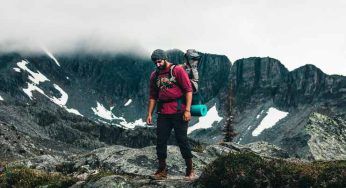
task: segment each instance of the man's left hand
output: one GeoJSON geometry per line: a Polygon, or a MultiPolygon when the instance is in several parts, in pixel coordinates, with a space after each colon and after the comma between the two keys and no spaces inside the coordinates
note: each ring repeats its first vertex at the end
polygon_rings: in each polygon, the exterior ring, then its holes
{"type": "Polygon", "coordinates": [[[185,111],[183,115],[183,120],[186,121],[190,121],[191,119],[191,113],[189,111],[185,111]]]}

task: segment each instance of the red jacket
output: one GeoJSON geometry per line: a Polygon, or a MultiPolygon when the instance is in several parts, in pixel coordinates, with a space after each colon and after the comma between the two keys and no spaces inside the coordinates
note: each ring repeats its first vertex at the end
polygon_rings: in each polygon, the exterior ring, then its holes
{"type": "Polygon", "coordinates": [[[193,91],[191,83],[187,73],[182,66],[176,66],[173,70],[173,75],[176,79],[176,83],[169,82],[170,72],[170,67],[168,67],[164,70],[160,70],[156,81],[153,80],[156,78],[156,71],[152,71],[150,79],[150,99],[166,101],[172,101],[170,102],[165,102],[161,104],[160,111],[157,113],[164,114],[171,114],[182,113],[186,108],[185,104],[181,104],[181,109],[182,110],[178,111],[178,104],[176,100],[173,100],[178,98],[185,97],[186,92],[191,92],[193,91]]]}

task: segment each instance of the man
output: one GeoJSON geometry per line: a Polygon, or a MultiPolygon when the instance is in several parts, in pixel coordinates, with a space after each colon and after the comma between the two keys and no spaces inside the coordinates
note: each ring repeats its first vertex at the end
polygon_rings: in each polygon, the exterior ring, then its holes
{"type": "Polygon", "coordinates": [[[191,118],[191,112],[190,112],[192,97],[192,87],[188,76],[183,67],[179,66],[175,66],[172,68],[173,64],[167,61],[167,53],[159,48],[152,53],[151,58],[158,69],[152,73],[150,79],[150,93],[148,109],[148,113],[146,121],[147,124],[152,124],[152,117],[153,111],[157,103],[157,111],[158,115],[157,124],[157,141],[156,150],[159,163],[159,167],[153,176],[153,178],[158,180],[167,178],[167,168],[166,164],[167,152],[167,141],[171,133],[172,129],[174,129],[176,139],[187,167],[185,177],[186,180],[193,180],[195,177],[192,160],[192,155],[190,147],[188,143],[187,136],[188,123],[191,118]]]}

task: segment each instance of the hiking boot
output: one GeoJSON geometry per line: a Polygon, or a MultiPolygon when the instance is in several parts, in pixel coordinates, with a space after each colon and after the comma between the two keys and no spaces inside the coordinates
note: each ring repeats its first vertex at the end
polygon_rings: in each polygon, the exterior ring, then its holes
{"type": "Polygon", "coordinates": [[[186,174],[185,175],[184,180],[191,181],[192,181],[198,178],[197,177],[195,174],[193,167],[193,163],[191,158],[189,159],[185,159],[186,166],[187,166],[186,170],[186,174]]]}
{"type": "Polygon", "coordinates": [[[167,175],[168,173],[167,169],[162,169],[161,171],[159,168],[151,178],[155,180],[162,180],[167,179],[167,175]]]}
{"type": "Polygon", "coordinates": [[[158,169],[151,178],[155,180],[162,180],[167,178],[168,171],[167,170],[166,163],[165,159],[161,160],[163,159],[159,159],[159,167],[158,169]]]}

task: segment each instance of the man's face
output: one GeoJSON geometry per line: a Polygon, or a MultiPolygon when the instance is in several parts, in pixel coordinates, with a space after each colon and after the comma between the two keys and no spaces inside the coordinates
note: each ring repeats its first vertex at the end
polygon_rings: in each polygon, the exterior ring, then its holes
{"type": "Polygon", "coordinates": [[[165,60],[156,60],[154,63],[159,70],[161,70],[165,69],[167,64],[165,60]]]}

